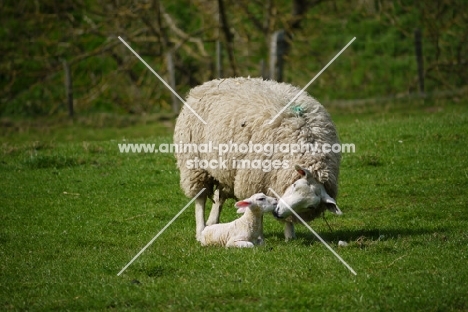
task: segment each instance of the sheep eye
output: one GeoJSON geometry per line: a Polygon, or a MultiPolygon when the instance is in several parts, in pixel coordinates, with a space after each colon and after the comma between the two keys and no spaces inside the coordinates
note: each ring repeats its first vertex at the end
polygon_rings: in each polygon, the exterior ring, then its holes
{"type": "Polygon", "coordinates": [[[267,198],[264,197],[261,197],[257,200],[262,201],[263,201],[267,198]]]}

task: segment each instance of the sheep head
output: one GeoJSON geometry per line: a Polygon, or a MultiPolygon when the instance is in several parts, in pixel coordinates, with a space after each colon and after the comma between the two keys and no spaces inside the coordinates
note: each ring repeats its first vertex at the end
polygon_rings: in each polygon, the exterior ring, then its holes
{"type": "Polygon", "coordinates": [[[336,214],[341,215],[342,213],[337,205],[335,200],[327,194],[323,184],[319,183],[312,175],[310,171],[297,165],[294,167],[301,176],[300,178],[287,188],[275,210],[273,211],[273,215],[278,219],[283,219],[292,215],[290,208],[294,210],[297,214],[312,209],[327,209],[336,214]]]}

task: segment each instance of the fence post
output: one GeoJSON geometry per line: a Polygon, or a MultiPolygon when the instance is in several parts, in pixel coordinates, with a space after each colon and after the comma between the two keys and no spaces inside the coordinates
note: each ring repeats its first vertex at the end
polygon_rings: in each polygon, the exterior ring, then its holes
{"type": "Polygon", "coordinates": [[[64,69],[65,77],[65,87],[69,117],[73,117],[74,116],[73,97],[73,92],[72,77],[69,64],[68,63],[64,58],[62,61],[64,69]]]}
{"type": "Polygon", "coordinates": [[[259,66],[260,68],[260,76],[264,79],[268,79],[269,77],[268,73],[266,73],[265,61],[266,60],[262,59],[261,58],[259,66]]]}
{"type": "Polygon", "coordinates": [[[216,72],[217,78],[222,78],[222,48],[221,41],[218,39],[216,42],[216,72]]]}
{"type": "Polygon", "coordinates": [[[419,92],[424,95],[424,74],[423,61],[422,42],[422,38],[421,31],[418,27],[414,32],[415,40],[415,51],[417,64],[418,76],[419,88],[419,92]]]}
{"type": "Polygon", "coordinates": [[[269,71],[270,79],[275,80],[279,82],[283,81],[284,56],[286,52],[287,46],[286,38],[286,34],[284,30],[279,30],[274,32],[271,38],[270,49],[270,62],[269,71]]]}
{"type": "MultiPolygon", "coordinates": [[[[169,50],[166,54],[166,59],[167,67],[169,78],[169,84],[174,91],[176,91],[175,70],[173,60],[172,51],[169,50]]],[[[178,113],[179,111],[179,103],[176,95],[172,92],[171,91],[172,109],[173,113],[178,113]]]]}

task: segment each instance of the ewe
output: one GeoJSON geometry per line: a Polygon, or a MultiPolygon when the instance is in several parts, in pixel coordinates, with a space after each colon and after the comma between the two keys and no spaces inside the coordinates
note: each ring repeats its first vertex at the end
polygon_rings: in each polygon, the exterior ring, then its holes
{"type": "Polygon", "coordinates": [[[229,223],[216,224],[205,227],[201,234],[201,243],[203,246],[210,245],[215,245],[229,247],[254,247],[254,245],[263,244],[263,214],[274,210],[277,205],[277,199],[267,196],[263,193],[253,194],[250,198],[237,202],[235,205],[238,213],[243,213],[243,216],[229,223]]]}
{"type": "MultiPolygon", "coordinates": [[[[207,188],[195,201],[196,235],[198,241],[205,226],[205,203],[208,198],[212,198],[214,202],[206,225],[219,223],[219,215],[226,198],[242,199],[259,192],[274,196],[270,188],[281,195],[297,180],[304,177],[311,191],[298,193],[302,198],[287,196],[285,202],[306,221],[311,221],[327,209],[336,214],[341,212],[335,202],[338,191],[338,181],[341,151],[335,152],[319,148],[326,145],[333,146],[339,143],[337,132],[329,114],[321,104],[305,92],[297,96],[301,90],[288,84],[256,78],[229,78],[217,80],[212,80],[192,89],[187,96],[187,104],[208,124],[204,124],[185,106],[181,111],[176,123],[174,134],[174,143],[198,145],[212,143],[226,147],[231,144],[246,145],[252,144],[262,146],[300,144],[318,146],[319,150],[309,151],[283,152],[279,151],[268,153],[246,152],[234,149],[216,149],[205,153],[193,149],[175,154],[180,172],[180,184],[187,197],[194,197],[201,189],[207,188]],[[211,163],[215,161],[226,162],[226,167],[194,166],[193,159],[211,163]],[[250,164],[261,163],[263,168],[240,168],[232,165],[235,159],[235,163],[245,161],[250,164]],[[293,103],[284,110],[285,106],[294,99],[293,103]],[[297,174],[293,171],[294,165],[300,165],[296,169],[297,174]],[[303,203],[310,203],[309,207],[303,203]],[[281,111],[280,115],[273,119],[281,111]]],[[[289,239],[294,237],[294,225],[295,219],[289,209],[283,207],[275,212],[275,216],[285,222],[285,238],[289,239]]]]}

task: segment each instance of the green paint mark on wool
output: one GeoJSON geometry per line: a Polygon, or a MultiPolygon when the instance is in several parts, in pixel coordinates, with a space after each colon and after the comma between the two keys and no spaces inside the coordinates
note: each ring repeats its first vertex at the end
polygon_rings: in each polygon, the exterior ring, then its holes
{"type": "Polygon", "coordinates": [[[299,116],[303,116],[303,115],[305,111],[303,107],[302,109],[302,107],[298,105],[293,105],[295,106],[291,106],[290,110],[294,113],[299,116]]]}

